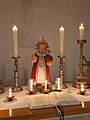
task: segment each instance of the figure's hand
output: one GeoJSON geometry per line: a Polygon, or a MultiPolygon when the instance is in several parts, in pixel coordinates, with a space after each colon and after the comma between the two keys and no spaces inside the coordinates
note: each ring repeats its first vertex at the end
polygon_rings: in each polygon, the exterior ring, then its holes
{"type": "Polygon", "coordinates": [[[35,62],[37,61],[37,58],[35,54],[32,54],[32,61],[35,62]]]}
{"type": "Polygon", "coordinates": [[[54,63],[51,61],[50,61],[46,63],[48,64],[46,65],[50,66],[54,63]]]}
{"type": "Polygon", "coordinates": [[[53,62],[53,57],[51,55],[47,55],[46,57],[46,61],[48,66],[51,66],[53,62]]]}

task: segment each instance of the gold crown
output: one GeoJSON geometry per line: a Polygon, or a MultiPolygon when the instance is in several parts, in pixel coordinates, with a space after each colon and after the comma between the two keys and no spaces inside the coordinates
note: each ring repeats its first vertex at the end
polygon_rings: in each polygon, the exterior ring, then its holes
{"type": "Polygon", "coordinates": [[[46,45],[46,49],[50,48],[49,47],[48,43],[45,39],[44,41],[44,37],[43,36],[41,41],[38,40],[37,44],[35,45],[35,49],[38,49],[38,47],[41,43],[42,44],[46,45]]]}

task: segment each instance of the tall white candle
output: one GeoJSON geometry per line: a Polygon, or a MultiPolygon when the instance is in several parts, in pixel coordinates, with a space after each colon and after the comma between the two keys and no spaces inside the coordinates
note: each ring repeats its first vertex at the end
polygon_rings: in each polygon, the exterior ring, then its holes
{"type": "Polygon", "coordinates": [[[58,78],[58,90],[60,90],[60,78],[58,78]]]}
{"type": "Polygon", "coordinates": [[[79,40],[83,40],[84,38],[84,27],[82,22],[81,25],[79,27],[79,40]]]}
{"type": "Polygon", "coordinates": [[[45,80],[45,91],[47,91],[47,80],[45,80]]]}
{"type": "Polygon", "coordinates": [[[14,57],[18,57],[18,29],[14,24],[14,27],[12,27],[13,38],[14,42],[14,57]]]}
{"type": "Polygon", "coordinates": [[[30,83],[30,91],[33,91],[33,80],[31,78],[30,83]]]}
{"type": "Polygon", "coordinates": [[[60,37],[60,57],[63,57],[64,47],[64,29],[62,25],[60,29],[59,27],[60,37]]]}

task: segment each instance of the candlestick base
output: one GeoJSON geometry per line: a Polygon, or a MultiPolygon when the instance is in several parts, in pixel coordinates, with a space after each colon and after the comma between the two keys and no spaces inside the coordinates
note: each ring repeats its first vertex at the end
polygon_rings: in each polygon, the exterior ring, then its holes
{"type": "Polygon", "coordinates": [[[89,88],[90,88],[90,81],[87,75],[82,75],[78,74],[76,78],[73,82],[72,86],[76,88],[79,88],[80,90],[81,84],[83,84],[86,89],[89,88]]]}
{"type": "Polygon", "coordinates": [[[19,87],[12,87],[12,92],[19,92],[23,90],[22,88],[18,86],[19,87]]]}

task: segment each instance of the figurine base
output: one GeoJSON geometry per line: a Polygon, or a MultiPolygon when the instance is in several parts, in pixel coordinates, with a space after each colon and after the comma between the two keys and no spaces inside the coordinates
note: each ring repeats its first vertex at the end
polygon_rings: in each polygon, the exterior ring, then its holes
{"type": "Polygon", "coordinates": [[[12,92],[19,92],[23,90],[21,87],[12,87],[12,92]]]}
{"type": "Polygon", "coordinates": [[[76,78],[73,82],[72,86],[76,88],[80,88],[79,89],[81,88],[81,84],[83,84],[85,89],[86,89],[90,88],[90,81],[87,75],[80,75],[78,74],[76,78]]]}

